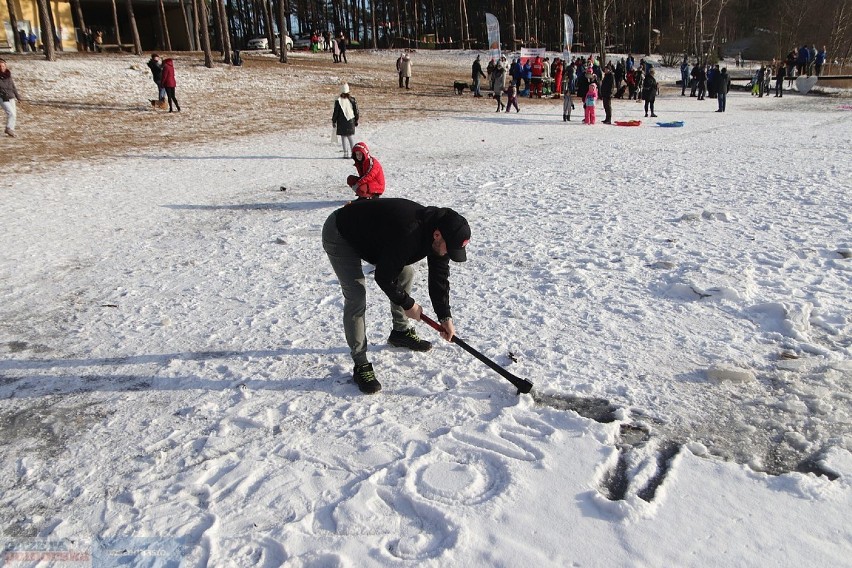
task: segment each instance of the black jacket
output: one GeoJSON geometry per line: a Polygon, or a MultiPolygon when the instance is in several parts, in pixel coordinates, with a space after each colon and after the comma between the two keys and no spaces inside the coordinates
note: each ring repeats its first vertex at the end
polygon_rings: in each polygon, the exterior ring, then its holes
{"type": "Polygon", "coordinates": [[[336,134],[344,136],[353,136],[355,133],[355,127],[358,126],[359,118],[359,110],[355,98],[350,96],[349,99],[353,110],[354,116],[351,120],[347,120],[337,99],[335,101],[332,118],[332,122],[336,127],[336,134]]]}
{"type": "Polygon", "coordinates": [[[485,78],[487,76],[483,73],[480,61],[477,58],[472,65],[472,78],[474,81],[479,77],[485,78]]]}
{"type": "Polygon", "coordinates": [[[157,62],[153,60],[149,60],[147,64],[150,69],[152,73],[153,81],[159,86],[161,86],[163,69],[162,64],[157,62]]]}
{"type": "Polygon", "coordinates": [[[644,78],[642,91],[643,95],[643,99],[648,100],[655,100],[658,92],[658,84],[656,80],[653,76],[649,75],[644,78]]]}
{"type": "Polygon", "coordinates": [[[584,99],[589,87],[590,82],[589,81],[584,73],[580,73],[576,81],[576,90],[577,94],[581,101],[584,99]]]}
{"type": "Polygon", "coordinates": [[[615,80],[614,76],[611,72],[609,73],[605,73],[602,81],[600,91],[600,95],[602,99],[607,99],[612,98],[615,88],[615,80]]]}
{"type": "Polygon", "coordinates": [[[0,76],[0,98],[5,102],[14,99],[20,99],[19,95],[11,75],[11,72],[8,68],[5,73],[0,76]]]}
{"type": "Polygon", "coordinates": [[[361,258],[376,266],[375,281],[394,304],[409,310],[415,302],[399,284],[398,278],[404,267],[427,258],[429,296],[439,319],[451,317],[449,301],[449,256],[439,256],[432,250],[433,234],[441,217],[445,214],[446,209],[422,205],[409,200],[397,198],[384,198],[380,199],[355,201],[337,211],[337,228],[341,236],[358,251],[361,258]]]}
{"type": "Polygon", "coordinates": [[[726,71],[721,71],[716,78],[716,85],[714,90],[719,94],[726,94],[729,92],[730,84],[730,79],[726,71]]]}

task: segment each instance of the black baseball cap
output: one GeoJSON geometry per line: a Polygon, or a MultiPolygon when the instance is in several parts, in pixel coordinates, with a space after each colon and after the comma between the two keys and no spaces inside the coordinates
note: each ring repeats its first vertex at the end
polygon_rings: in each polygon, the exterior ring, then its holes
{"type": "Polygon", "coordinates": [[[447,246],[448,255],[450,259],[456,262],[463,262],[467,260],[465,248],[471,237],[471,231],[468,223],[466,219],[452,209],[446,208],[444,214],[439,220],[436,227],[440,232],[447,246]]]}

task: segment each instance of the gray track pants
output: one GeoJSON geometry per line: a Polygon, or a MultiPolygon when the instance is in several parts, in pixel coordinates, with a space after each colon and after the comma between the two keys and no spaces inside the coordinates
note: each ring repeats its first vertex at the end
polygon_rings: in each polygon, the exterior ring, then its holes
{"type": "MultiPolygon", "coordinates": [[[[322,231],[323,247],[341,286],[344,298],[343,323],[345,336],[355,366],[368,363],[365,317],[366,307],[366,295],[365,278],[362,267],[362,260],[358,252],[339,234],[336,224],[337,211],[335,211],[327,218],[322,231]]],[[[402,331],[408,329],[408,322],[402,307],[390,302],[394,330],[402,331]]],[[[410,294],[414,272],[411,266],[406,266],[400,274],[397,282],[410,294]]]]}

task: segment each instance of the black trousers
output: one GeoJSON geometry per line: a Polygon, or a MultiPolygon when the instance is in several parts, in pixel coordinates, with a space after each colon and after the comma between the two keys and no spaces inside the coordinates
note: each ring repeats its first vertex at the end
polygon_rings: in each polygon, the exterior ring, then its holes
{"type": "Polygon", "coordinates": [[[180,106],[175,96],[175,87],[164,87],[166,92],[169,104],[170,110],[172,110],[172,102],[179,112],[180,106]]]}
{"type": "Polygon", "coordinates": [[[605,112],[605,118],[603,122],[610,123],[612,118],[612,99],[609,97],[605,98],[602,98],[603,105],[605,112]]]}

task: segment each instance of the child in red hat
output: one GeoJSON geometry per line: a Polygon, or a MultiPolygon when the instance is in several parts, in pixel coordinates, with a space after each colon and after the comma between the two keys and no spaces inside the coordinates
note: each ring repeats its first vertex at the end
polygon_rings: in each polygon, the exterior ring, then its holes
{"type": "Polygon", "coordinates": [[[351,155],[355,165],[358,175],[351,175],[347,177],[347,183],[355,192],[359,199],[369,199],[376,198],[382,195],[385,189],[385,179],[382,166],[374,156],[371,156],[367,146],[364,142],[360,142],[354,145],[351,155]]]}

